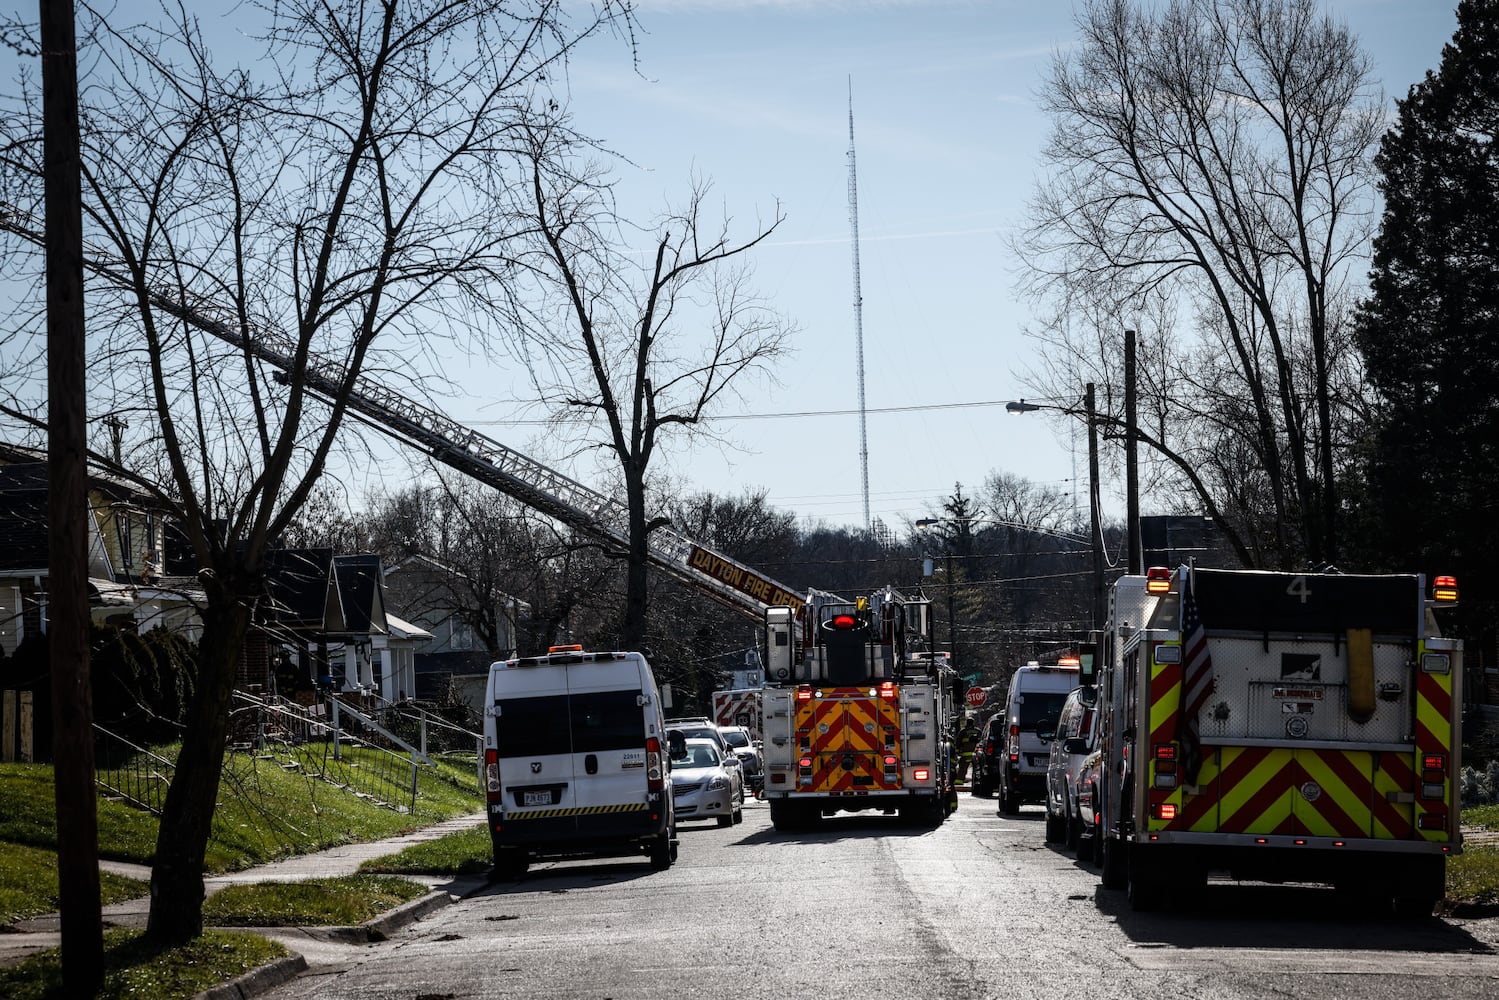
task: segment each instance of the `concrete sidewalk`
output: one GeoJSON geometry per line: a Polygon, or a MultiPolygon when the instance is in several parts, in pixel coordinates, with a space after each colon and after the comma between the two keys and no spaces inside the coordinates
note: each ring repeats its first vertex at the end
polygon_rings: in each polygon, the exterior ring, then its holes
{"type": "MultiPolygon", "coordinates": [[[[251,974],[248,982],[237,982],[219,992],[211,990],[208,996],[246,997],[306,970],[334,966],[349,960],[351,951],[385,939],[390,933],[441,906],[478,890],[487,882],[483,875],[466,877],[406,876],[429,885],[429,895],[404,905],[358,927],[272,928],[247,928],[286,945],[299,957],[251,974]]],[[[208,895],[229,884],[297,881],[315,878],[355,874],[364,861],[393,854],[408,846],[483,824],[486,813],[478,812],[393,838],[367,843],[351,844],[204,879],[208,895]]],[[[60,945],[60,917],[54,914],[12,924],[11,932],[0,932],[0,966],[15,964],[31,954],[60,945]]],[[[104,927],[145,927],[149,909],[149,897],[103,906],[104,927]]],[[[102,861],[99,868],[149,882],[149,866],[102,861]]]]}

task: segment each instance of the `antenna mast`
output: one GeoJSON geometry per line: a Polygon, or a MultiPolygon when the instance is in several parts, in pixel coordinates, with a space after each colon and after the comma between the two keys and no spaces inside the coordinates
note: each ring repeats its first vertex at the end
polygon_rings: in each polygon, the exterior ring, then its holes
{"type": "Polygon", "coordinates": [[[850,143],[848,155],[849,169],[848,189],[851,235],[856,344],[860,438],[860,452],[864,525],[866,533],[872,529],[870,509],[864,358],[862,320],[862,298],[859,253],[859,239],[856,168],[851,76],[849,82],[849,133],[850,143]]]}

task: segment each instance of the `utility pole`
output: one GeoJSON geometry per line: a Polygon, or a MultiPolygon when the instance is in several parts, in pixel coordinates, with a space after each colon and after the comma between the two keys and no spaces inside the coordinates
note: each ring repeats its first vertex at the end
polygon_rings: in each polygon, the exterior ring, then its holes
{"type": "Polygon", "coordinates": [[[1140,526],[1138,467],[1136,372],[1136,331],[1126,330],[1124,378],[1125,382],[1125,434],[1126,456],[1127,498],[1126,530],[1128,546],[1128,572],[1137,575],[1144,573],[1140,526]]]}
{"type": "Polygon", "coordinates": [[[72,0],[39,0],[43,113],[43,170],[45,221],[46,322],[48,353],[48,537],[47,628],[52,695],[54,780],[57,835],[63,994],[70,996],[94,996],[102,982],[103,950],[89,661],[87,575],[86,390],[80,147],[75,23],[72,0]]]}

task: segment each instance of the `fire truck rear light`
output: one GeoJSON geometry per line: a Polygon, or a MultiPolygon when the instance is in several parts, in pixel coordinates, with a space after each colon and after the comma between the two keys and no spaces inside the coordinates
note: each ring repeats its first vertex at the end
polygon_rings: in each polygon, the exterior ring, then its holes
{"type": "Polygon", "coordinates": [[[1425,813],[1418,818],[1417,824],[1419,829],[1428,830],[1442,830],[1446,829],[1447,823],[1447,818],[1445,813],[1425,813]]]}
{"type": "Polygon", "coordinates": [[[1171,583],[1171,570],[1166,567],[1152,567],[1147,570],[1146,589],[1149,594],[1161,594],[1169,592],[1171,583]]]}
{"type": "Polygon", "coordinates": [[[1293,844],[1297,846],[1303,846],[1306,844],[1306,840],[1299,838],[1293,839],[1293,844]]]}
{"type": "Polygon", "coordinates": [[[1423,756],[1423,769],[1430,771],[1445,771],[1445,755],[1437,754],[1427,754],[1423,756]]]}
{"type": "Polygon", "coordinates": [[[1159,665],[1174,665],[1181,662],[1181,647],[1177,645],[1158,644],[1154,648],[1153,655],[1155,663],[1159,665]]]}
{"type": "Polygon", "coordinates": [[[1338,841],[1333,841],[1332,846],[1340,848],[1345,846],[1345,842],[1340,840],[1336,840],[1338,841]]]}
{"type": "Polygon", "coordinates": [[[1177,748],[1175,744],[1160,744],[1154,746],[1154,754],[1157,761],[1170,761],[1174,762],[1177,758],[1177,748]]]}
{"type": "Polygon", "coordinates": [[[772,784],[784,784],[786,781],[786,775],[779,773],[770,775],[770,780],[772,784]]]}
{"type": "Polygon", "coordinates": [[[1260,845],[1264,845],[1268,844],[1268,839],[1263,837],[1256,837],[1254,842],[1260,845]]]}
{"type": "Polygon", "coordinates": [[[843,614],[835,616],[832,620],[832,624],[835,629],[842,630],[849,630],[854,629],[857,623],[856,619],[853,615],[843,614]]]}
{"type": "Polygon", "coordinates": [[[798,760],[798,767],[804,770],[810,770],[812,766],[812,759],[804,757],[798,760]]]}
{"type": "Polygon", "coordinates": [[[886,682],[880,685],[879,690],[879,696],[882,698],[891,699],[896,697],[897,691],[893,682],[886,682]]]}
{"type": "Polygon", "coordinates": [[[1161,820],[1170,821],[1176,819],[1177,815],[1177,808],[1176,804],[1167,802],[1168,803],[1158,803],[1153,807],[1153,811],[1156,817],[1161,820]]]}
{"type": "Polygon", "coordinates": [[[925,768],[917,768],[913,770],[912,775],[914,781],[927,781],[930,777],[930,771],[925,768]]]}
{"type": "Polygon", "coordinates": [[[1177,776],[1173,773],[1166,773],[1158,770],[1154,778],[1154,786],[1156,789],[1167,790],[1173,789],[1177,787],[1177,776]]]}
{"type": "Polygon", "coordinates": [[[799,701],[811,700],[812,696],[812,692],[810,687],[803,686],[798,688],[796,692],[796,699],[799,701]]]}
{"type": "Polygon", "coordinates": [[[1445,653],[1423,653],[1421,657],[1421,671],[1429,674],[1446,674],[1450,672],[1450,655],[1445,653]]]}
{"type": "Polygon", "coordinates": [[[1438,602],[1449,603],[1456,602],[1458,598],[1458,591],[1455,576],[1442,575],[1435,578],[1433,593],[1433,599],[1438,602]]]}
{"type": "Polygon", "coordinates": [[[894,768],[897,764],[898,761],[896,756],[892,755],[887,755],[883,758],[883,762],[886,768],[894,768]]]}
{"type": "Polygon", "coordinates": [[[1421,790],[1421,798],[1429,800],[1442,800],[1444,797],[1444,784],[1440,783],[1422,783],[1421,790]]]}

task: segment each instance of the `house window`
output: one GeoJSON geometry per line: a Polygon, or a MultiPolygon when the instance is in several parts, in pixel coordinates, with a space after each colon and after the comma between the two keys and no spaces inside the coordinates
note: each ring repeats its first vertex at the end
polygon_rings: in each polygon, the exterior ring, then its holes
{"type": "Polygon", "coordinates": [[[472,626],[468,623],[457,619],[450,619],[450,633],[449,648],[455,651],[470,651],[474,649],[474,638],[472,626]]]}

